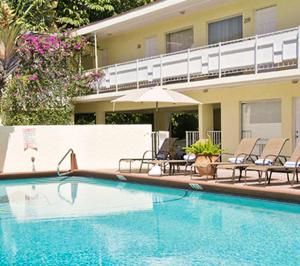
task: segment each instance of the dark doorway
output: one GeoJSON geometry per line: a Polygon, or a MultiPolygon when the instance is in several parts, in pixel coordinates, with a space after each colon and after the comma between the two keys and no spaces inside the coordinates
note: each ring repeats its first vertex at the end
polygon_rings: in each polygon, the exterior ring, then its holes
{"type": "Polygon", "coordinates": [[[217,107],[213,109],[213,130],[216,131],[221,131],[221,108],[219,107],[217,107]]]}

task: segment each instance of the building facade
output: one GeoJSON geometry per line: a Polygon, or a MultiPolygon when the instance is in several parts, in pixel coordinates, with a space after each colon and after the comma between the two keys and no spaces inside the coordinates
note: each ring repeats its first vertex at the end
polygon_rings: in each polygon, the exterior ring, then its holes
{"type": "Polygon", "coordinates": [[[105,114],[114,110],[121,112],[153,112],[156,120],[156,130],[168,130],[171,113],[181,111],[198,111],[199,138],[205,138],[208,132],[221,133],[223,147],[230,151],[234,149],[242,137],[260,137],[264,140],[274,137],[288,137],[290,140],[285,152],[290,153],[300,135],[300,19],[299,14],[300,0],[210,0],[165,0],[83,27],[76,32],[80,35],[94,36],[95,52],[82,61],[87,68],[103,71],[103,77],[94,87],[94,94],[77,99],[76,113],[96,113],[96,123],[105,123],[105,114]],[[184,93],[202,103],[197,106],[183,106],[162,104],[158,112],[154,112],[153,104],[121,103],[113,107],[112,100],[133,90],[155,86],[161,86],[184,93]]]}

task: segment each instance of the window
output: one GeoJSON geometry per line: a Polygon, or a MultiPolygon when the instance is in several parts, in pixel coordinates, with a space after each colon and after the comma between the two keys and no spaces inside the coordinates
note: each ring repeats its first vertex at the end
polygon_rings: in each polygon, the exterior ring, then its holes
{"type": "Polygon", "coordinates": [[[241,109],[242,113],[242,137],[258,137],[266,139],[270,138],[279,137],[281,136],[281,100],[271,100],[269,101],[260,101],[256,102],[242,103],[241,109]]]}
{"type": "Polygon", "coordinates": [[[166,49],[167,53],[170,53],[188,49],[192,47],[194,39],[193,34],[193,30],[194,29],[191,28],[187,29],[171,33],[168,33],[166,36],[166,49]]]}
{"type": "Polygon", "coordinates": [[[242,38],[243,37],[242,20],[242,16],[239,16],[227,19],[226,19],[208,24],[208,43],[211,44],[233,40],[242,38]]]}
{"type": "Polygon", "coordinates": [[[94,113],[76,113],[75,116],[75,124],[78,125],[92,124],[96,124],[96,114],[94,113]]]}

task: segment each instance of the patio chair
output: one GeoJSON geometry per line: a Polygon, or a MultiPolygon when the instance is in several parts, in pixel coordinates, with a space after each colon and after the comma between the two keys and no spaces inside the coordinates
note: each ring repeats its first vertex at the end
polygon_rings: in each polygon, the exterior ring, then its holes
{"type": "Polygon", "coordinates": [[[142,157],[143,158],[123,158],[119,160],[119,172],[121,169],[121,162],[129,162],[130,168],[130,173],[131,171],[131,166],[132,162],[136,161],[140,161],[141,162],[139,170],[140,173],[144,164],[148,164],[148,167],[151,161],[156,160],[164,160],[171,159],[173,155],[174,151],[175,141],[176,143],[176,138],[166,138],[156,154],[155,154],[153,150],[149,150],[145,151],[142,157]]]}
{"type": "Polygon", "coordinates": [[[248,170],[249,171],[256,171],[258,174],[260,184],[263,173],[265,176],[265,184],[268,179],[269,181],[268,172],[271,167],[276,165],[276,163],[282,166],[285,163],[280,159],[285,157],[284,156],[280,156],[280,154],[285,144],[288,140],[287,138],[273,138],[275,139],[271,139],[267,142],[265,147],[259,158],[255,161],[255,164],[245,166],[245,183],[248,170]]]}
{"type": "MultiPolygon", "coordinates": [[[[221,169],[232,170],[232,180],[233,182],[235,178],[235,174],[236,170],[239,170],[239,180],[240,182],[242,176],[242,172],[246,170],[247,167],[254,167],[252,168],[259,167],[266,167],[266,164],[260,165],[253,164],[256,162],[259,163],[259,162],[266,163],[266,162],[274,164],[278,159],[284,145],[288,139],[284,138],[273,138],[275,139],[270,139],[266,144],[264,149],[260,156],[250,154],[247,161],[239,163],[237,160],[235,164],[229,164],[219,165],[216,169],[221,169]],[[255,156],[256,160],[254,162],[254,158],[255,156]]],[[[254,150],[252,149],[251,153],[254,150]]],[[[257,142],[255,142],[254,147],[256,143],[257,142]]]]}
{"type": "MultiPolygon", "coordinates": [[[[259,139],[260,138],[243,138],[237,147],[234,153],[229,153],[223,152],[223,153],[219,155],[219,157],[216,162],[213,162],[206,166],[209,167],[213,167],[214,169],[214,173],[213,178],[217,178],[217,169],[221,169],[222,167],[227,169],[229,168],[233,170],[238,167],[241,163],[252,161],[253,163],[253,159],[251,157],[253,151],[256,144],[259,139]],[[226,161],[221,161],[224,156],[232,156],[225,162],[226,161]]],[[[197,166],[196,164],[193,166],[197,166]]]]}
{"type": "Polygon", "coordinates": [[[299,178],[298,175],[300,167],[300,141],[299,141],[296,146],[291,156],[289,157],[283,157],[285,158],[285,162],[283,166],[273,166],[269,167],[268,172],[269,172],[268,179],[268,184],[270,184],[273,172],[274,173],[286,173],[288,182],[290,182],[289,175],[289,174],[293,174],[292,177],[292,186],[294,183],[296,177],[297,181],[298,182],[299,182],[299,178]]]}

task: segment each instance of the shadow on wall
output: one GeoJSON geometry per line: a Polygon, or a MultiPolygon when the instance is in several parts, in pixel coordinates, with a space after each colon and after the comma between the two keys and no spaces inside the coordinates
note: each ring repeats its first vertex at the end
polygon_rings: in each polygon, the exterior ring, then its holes
{"type": "Polygon", "coordinates": [[[7,127],[1,126],[0,129],[0,172],[3,172],[4,165],[7,151],[9,139],[11,134],[12,133],[14,132],[14,128],[12,127],[7,127]]]}

